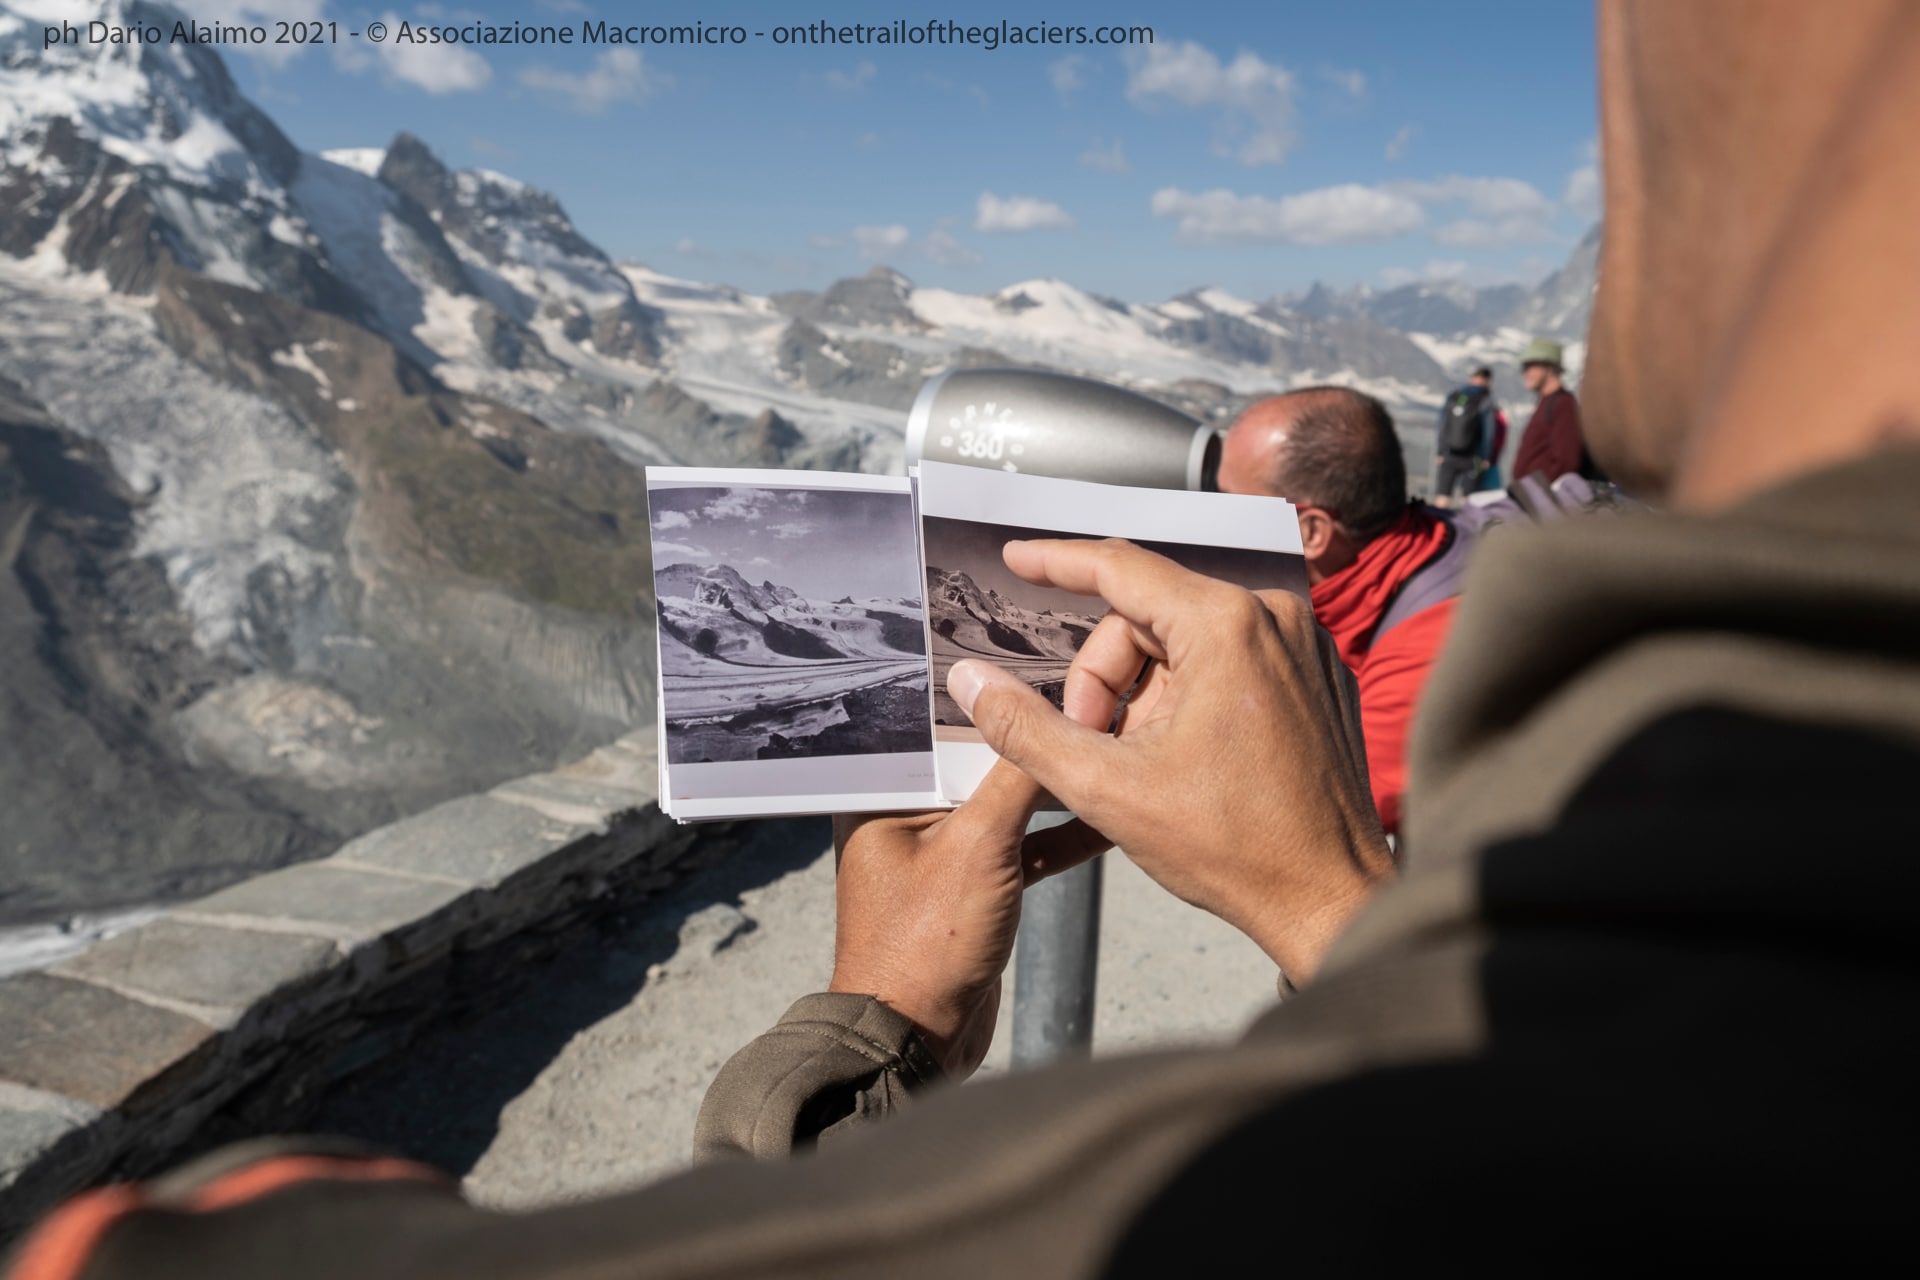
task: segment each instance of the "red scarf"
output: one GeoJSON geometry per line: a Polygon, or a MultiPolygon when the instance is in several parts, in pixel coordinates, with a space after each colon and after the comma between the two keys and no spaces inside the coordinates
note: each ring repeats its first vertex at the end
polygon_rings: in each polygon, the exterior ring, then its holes
{"type": "Polygon", "coordinates": [[[1450,531],[1447,525],[1418,504],[1411,504],[1389,529],[1362,548],[1355,562],[1311,587],[1310,594],[1316,618],[1332,635],[1344,664],[1357,673],[1370,647],[1380,618],[1403,583],[1443,549],[1450,531]]]}

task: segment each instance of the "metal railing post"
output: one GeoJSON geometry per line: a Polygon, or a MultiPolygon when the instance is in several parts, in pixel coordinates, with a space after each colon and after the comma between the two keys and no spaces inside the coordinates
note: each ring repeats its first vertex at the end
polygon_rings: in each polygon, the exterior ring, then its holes
{"type": "MultiPolygon", "coordinates": [[[[1096,857],[1082,866],[1040,882],[1025,894],[1016,946],[1011,1055],[1013,1069],[1025,1069],[1068,1057],[1085,1057],[1091,1052],[1104,857],[1096,857]]],[[[1029,830],[1040,829],[1067,820],[1071,815],[1037,815],[1029,830]]]]}

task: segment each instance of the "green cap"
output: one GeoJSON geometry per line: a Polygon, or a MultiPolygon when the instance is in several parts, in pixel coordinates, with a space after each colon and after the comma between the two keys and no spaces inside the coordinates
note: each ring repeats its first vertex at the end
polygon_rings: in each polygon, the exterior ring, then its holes
{"type": "Polygon", "coordinates": [[[1536,363],[1550,364],[1557,369],[1564,369],[1563,348],[1561,343],[1546,338],[1536,338],[1520,353],[1519,362],[1522,367],[1536,363]]]}

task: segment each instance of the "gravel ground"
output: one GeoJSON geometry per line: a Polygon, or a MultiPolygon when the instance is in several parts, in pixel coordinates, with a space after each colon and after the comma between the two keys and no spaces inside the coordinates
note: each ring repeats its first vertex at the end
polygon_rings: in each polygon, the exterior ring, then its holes
{"type": "MultiPolygon", "coordinates": [[[[552,962],[523,994],[478,1018],[444,1030],[396,1063],[358,1076],[351,1091],[329,1099],[315,1128],[353,1134],[465,1174],[468,1193],[478,1203],[505,1209],[531,1208],[641,1184],[685,1167],[696,1112],[707,1084],[725,1058],[776,1019],[794,998],[823,986],[831,963],[833,866],[825,821],[766,822],[742,850],[625,922],[618,932],[552,962]]],[[[1244,936],[1164,893],[1122,856],[1108,856],[1094,1045],[1096,1054],[1233,1038],[1273,999],[1274,967],[1244,936]]],[[[1012,980],[1009,974],[999,1033],[980,1078],[1007,1071],[1012,980]]]]}

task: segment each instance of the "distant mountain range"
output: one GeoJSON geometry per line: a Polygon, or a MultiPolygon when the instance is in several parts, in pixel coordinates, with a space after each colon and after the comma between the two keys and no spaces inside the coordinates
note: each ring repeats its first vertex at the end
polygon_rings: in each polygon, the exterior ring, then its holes
{"type": "MultiPolygon", "coordinates": [[[[422,140],[401,132],[384,148],[305,153],[243,95],[210,46],[40,46],[38,25],[0,7],[0,405],[21,440],[58,440],[65,469],[10,472],[20,532],[0,529],[30,622],[0,630],[0,800],[89,812],[91,836],[47,817],[13,842],[0,886],[0,922],[195,891],[252,867],[307,855],[378,821],[546,764],[652,718],[655,606],[640,463],[899,469],[906,406],[925,377],[950,366],[1031,363],[1123,382],[1217,423],[1258,393],[1311,381],[1348,381],[1388,400],[1418,460],[1434,403],[1472,361],[1505,361],[1535,331],[1579,339],[1591,290],[1593,236],[1538,290],[1430,285],[1249,301],[1212,287],[1150,305],[1103,298],[1059,280],[1029,280],[981,296],[919,286],[884,266],[821,291],[762,297],[614,261],[578,231],[556,197],[486,170],[449,170],[422,140]],[[33,747],[20,726],[56,710],[70,732],[92,738],[101,763],[83,770],[33,747]],[[85,493],[118,495],[91,542],[59,513],[85,493]],[[105,877],[69,861],[81,838],[112,850],[122,873],[105,877]],[[47,655],[84,635],[87,655],[51,669],[47,655]],[[234,821],[194,836],[196,815],[219,810],[234,821]]],[[[94,16],[111,23],[171,23],[177,14],[143,0],[94,0],[94,16]]],[[[868,643],[832,626],[834,647],[868,643]]]]}

